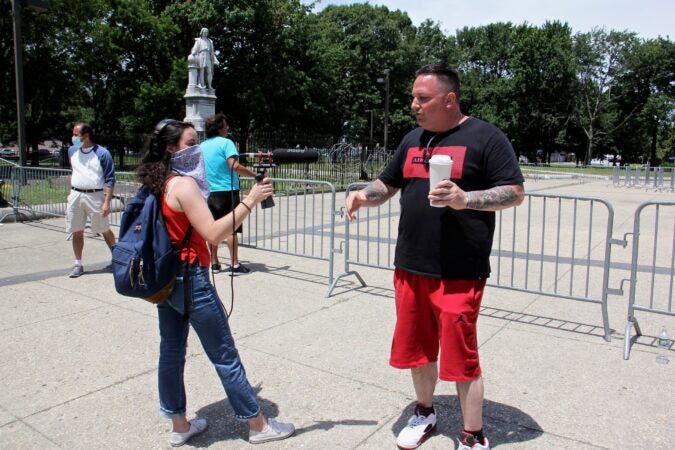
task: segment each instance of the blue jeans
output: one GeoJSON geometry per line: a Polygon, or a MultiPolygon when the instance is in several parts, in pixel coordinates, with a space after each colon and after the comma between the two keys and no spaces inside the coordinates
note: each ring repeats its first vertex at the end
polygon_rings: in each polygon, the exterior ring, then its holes
{"type": "Polygon", "coordinates": [[[231,333],[226,314],[214,288],[210,282],[208,268],[191,265],[189,269],[190,273],[191,297],[188,302],[189,322],[183,319],[184,301],[183,266],[181,265],[174,290],[165,303],[158,305],[160,340],[160,351],[158,373],[160,412],[162,416],[169,418],[186,415],[186,397],[183,377],[189,325],[195,330],[209,359],[214,365],[217,373],[220,378],[236,417],[242,421],[259,416],[260,408],[253,390],[248,381],[231,333]]]}

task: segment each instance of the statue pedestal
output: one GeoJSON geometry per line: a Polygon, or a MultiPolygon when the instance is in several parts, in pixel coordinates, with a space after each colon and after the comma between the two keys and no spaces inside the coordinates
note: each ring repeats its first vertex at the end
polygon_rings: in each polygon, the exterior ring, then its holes
{"type": "Polygon", "coordinates": [[[189,85],[184,97],[186,102],[186,116],[183,121],[193,123],[197,132],[203,133],[205,120],[208,117],[215,114],[215,104],[217,99],[214,89],[203,88],[189,85]]]}

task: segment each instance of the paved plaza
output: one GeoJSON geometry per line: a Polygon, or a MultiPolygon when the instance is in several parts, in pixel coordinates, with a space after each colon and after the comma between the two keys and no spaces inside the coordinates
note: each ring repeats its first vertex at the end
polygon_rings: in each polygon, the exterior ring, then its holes
{"type": "MultiPolygon", "coordinates": [[[[168,448],[170,423],[159,417],[156,384],[159,339],[155,306],[145,302],[116,295],[111,274],[106,271],[109,255],[102,238],[87,236],[84,252],[85,274],[76,280],[67,278],[72,262],[71,242],[66,239],[63,219],[45,219],[32,222],[0,224],[0,332],[1,346],[0,449],[137,449],[168,448]]],[[[254,272],[232,280],[225,274],[216,274],[216,285],[227,309],[233,309],[230,320],[241,357],[266,414],[297,425],[296,437],[263,446],[267,449],[394,449],[396,436],[412,413],[414,397],[409,371],[394,370],[387,363],[395,317],[390,270],[358,268],[368,286],[362,288],[354,276],[341,278],[329,299],[325,262],[250,248],[240,248],[240,257],[254,272]]],[[[675,317],[640,314],[643,335],[633,346],[629,361],[622,359],[628,296],[611,296],[609,307],[612,341],[604,341],[598,305],[488,286],[479,323],[479,343],[486,387],[485,428],[494,449],[675,449],[675,351],[670,351],[670,365],[657,365],[655,337],[664,325],[675,335],[675,317]]],[[[189,442],[188,447],[223,449],[248,449],[246,425],[236,421],[214,370],[193,332],[189,342],[186,375],[189,414],[208,419],[209,430],[189,442]]],[[[637,205],[648,200],[675,200],[675,193],[613,187],[605,180],[580,185],[572,180],[527,180],[526,191],[606,198],[616,208],[615,238],[630,230],[637,205]]],[[[458,403],[453,384],[440,383],[435,398],[439,419],[438,431],[420,449],[456,449],[455,436],[461,429],[458,403]]],[[[619,249],[616,256],[627,258],[628,249],[619,249]]]]}

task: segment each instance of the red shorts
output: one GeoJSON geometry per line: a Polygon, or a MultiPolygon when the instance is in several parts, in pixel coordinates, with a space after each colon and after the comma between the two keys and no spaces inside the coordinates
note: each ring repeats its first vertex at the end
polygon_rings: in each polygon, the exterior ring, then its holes
{"type": "Polygon", "coordinates": [[[391,350],[390,365],[397,368],[405,369],[419,367],[438,360],[440,348],[439,379],[446,381],[471,381],[482,374],[479,362],[476,324],[486,280],[460,280],[438,279],[413,274],[397,268],[394,273],[394,281],[397,318],[391,350]]]}

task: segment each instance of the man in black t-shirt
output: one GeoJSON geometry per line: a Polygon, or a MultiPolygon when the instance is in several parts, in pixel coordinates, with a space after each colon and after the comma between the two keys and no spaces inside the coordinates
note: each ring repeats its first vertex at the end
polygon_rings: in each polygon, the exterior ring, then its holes
{"type": "Polygon", "coordinates": [[[363,190],[352,193],[346,200],[347,218],[354,221],[358,208],[381,205],[401,190],[401,212],[394,264],[396,268],[394,278],[397,318],[391,350],[390,364],[394,367],[411,370],[417,401],[415,412],[397,438],[398,448],[409,449],[418,447],[436,428],[436,412],[433,405],[433,396],[437,379],[456,382],[464,425],[457,450],[486,450],[491,447],[483,432],[482,409],[484,391],[478,355],[476,324],[486,279],[490,273],[489,258],[495,226],[495,211],[519,205],[524,199],[523,179],[513,148],[504,134],[494,126],[475,118],[463,115],[459,103],[459,77],[456,71],[441,65],[424,66],[417,72],[412,91],[412,108],[420,126],[404,137],[391,161],[377,179],[363,190]],[[434,155],[449,155],[453,161],[450,179],[443,180],[434,186],[429,186],[429,159],[434,155]]]}

